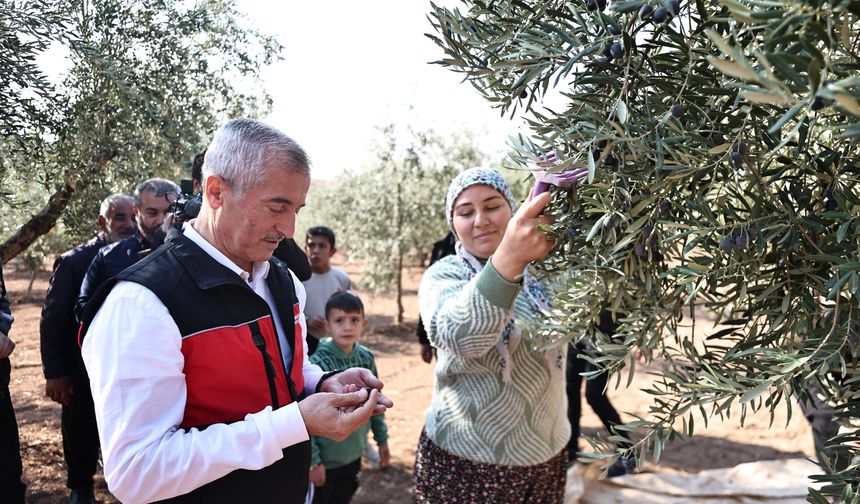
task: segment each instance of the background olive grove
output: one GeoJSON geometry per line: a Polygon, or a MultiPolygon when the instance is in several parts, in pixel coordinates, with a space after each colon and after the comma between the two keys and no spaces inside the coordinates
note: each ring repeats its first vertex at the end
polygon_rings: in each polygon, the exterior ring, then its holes
{"type": "Polygon", "coordinates": [[[136,183],[152,175],[178,179],[181,171],[189,170],[193,156],[205,146],[212,132],[227,118],[259,115],[268,108],[268,97],[252,83],[262,67],[280,57],[281,46],[273,39],[244,26],[231,0],[177,1],[68,0],[6,1],[0,5],[0,202],[2,216],[0,258],[5,262],[27,250],[28,262],[37,264],[46,252],[58,252],[91,236],[100,200],[115,190],[130,193],[136,183]],[[63,226],[59,237],[31,246],[59,223],[63,226]]]}

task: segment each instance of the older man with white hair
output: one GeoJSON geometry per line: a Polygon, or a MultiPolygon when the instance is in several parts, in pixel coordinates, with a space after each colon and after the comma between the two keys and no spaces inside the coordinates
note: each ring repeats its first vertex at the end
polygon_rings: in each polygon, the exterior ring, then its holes
{"type": "Polygon", "coordinates": [[[291,272],[271,256],[281,240],[294,234],[296,212],[303,206],[310,182],[308,158],[302,148],[286,135],[260,122],[245,119],[230,121],[217,132],[205,155],[203,205],[198,217],[181,231],[171,230],[164,245],[104,285],[88,305],[82,317],[82,351],[91,382],[109,489],[126,504],[141,502],[304,502],[310,462],[310,434],[341,440],[393,403],[379,393],[382,383],[367,370],[355,368],[329,375],[308,361],[305,347],[304,288],[291,272]]]}

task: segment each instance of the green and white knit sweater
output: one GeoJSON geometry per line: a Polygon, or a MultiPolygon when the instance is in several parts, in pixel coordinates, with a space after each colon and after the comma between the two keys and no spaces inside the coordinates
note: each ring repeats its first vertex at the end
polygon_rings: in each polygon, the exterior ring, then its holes
{"type": "Polygon", "coordinates": [[[513,309],[517,320],[534,322],[539,315],[532,308],[526,293],[521,291],[521,285],[508,282],[497,273],[490,262],[470,280],[465,267],[457,256],[448,256],[431,266],[425,273],[419,288],[419,308],[430,340],[437,349],[433,399],[426,417],[425,431],[434,443],[454,455],[483,463],[524,466],[543,463],[555,456],[567,445],[571,431],[567,416],[564,370],[565,347],[554,353],[533,349],[526,337],[514,348],[510,348],[511,380],[505,384],[499,352],[495,349],[513,309]]]}

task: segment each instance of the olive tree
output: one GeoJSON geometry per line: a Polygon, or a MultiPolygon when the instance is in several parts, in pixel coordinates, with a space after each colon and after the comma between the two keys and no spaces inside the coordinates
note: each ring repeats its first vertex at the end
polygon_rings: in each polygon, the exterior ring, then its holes
{"type": "MultiPolygon", "coordinates": [[[[823,391],[844,420],[860,416],[857,337],[860,313],[860,74],[860,3],[847,0],[796,2],[787,0],[470,1],[461,10],[432,6],[433,39],[446,54],[438,63],[456,71],[504,114],[520,110],[531,131],[516,142],[515,163],[551,173],[585,167],[589,182],[572,189],[555,189],[550,210],[560,218],[547,231],[560,243],[539,267],[559,285],[553,312],[541,335],[551,341],[580,339],[602,306],[626,315],[617,337],[596,336],[592,358],[605,372],[634,371],[634,348],[649,350],[663,371],[649,392],[655,397],[650,415],[626,426],[644,434],[636,448],[658,458],[667,440],[694,432],[695,420],[734,415],[742,422],[750,410],[791,408],[790,396],[804,397],[813,388],[823,391]],[[677,330],[682,316],[698,306],[711,310],[724,328],[693,339],[677,330]]],[[[851,427],[834,441],[855,456],[847,468],[833,468],[821,493],[811,490],[810,499],[825,503],[825,495],[857,500],[858,431],[851,427]]]]}
{"type": "Polygon", "coordinates": [[[90,233],[100,199],[116,190],[130,191],[141,179],[157,175],[176,178],[205,144],[210,133],[227,118],[258,114],[269,106],[267,96],[251,84],[262,66],[278,58],[281,47],[275,40],[244,26],[231,0],[168,1],[91,0],[42,0],[38,2],[10,0],[0,5],[0,63],[5,86],[0,87],[0,133],[0,210],[5,215],[0,256],[4,262],[15,257],[62,219],[67,236],[75,242],[90,233]],[[46,61],[60,61],[63,68],[46,68],[46,61]]]}
{"type": "Polygon", "coordinates": [[[444,212],[444,201],[449,183],[461,170],[485,163],[487,158],[478,148],[471,132],[463,132],[447,137],[428,131],[421,131],[389,125],[381,129],[379,142],[374,148],[371,160],[363,169],[343,175],[334,183],[320,189],[313,188],[308,197],[309,216],[300,216],[301,223],[330,226],[337,233],[338,249],[362,263],[362,287],[374,292],[394,291],[397,302],[396,322],[402,323],[404,312],[402,301],[404,268],[421,263],[428,254],[434,242],[444,237],[448,230],[444,212]]]}

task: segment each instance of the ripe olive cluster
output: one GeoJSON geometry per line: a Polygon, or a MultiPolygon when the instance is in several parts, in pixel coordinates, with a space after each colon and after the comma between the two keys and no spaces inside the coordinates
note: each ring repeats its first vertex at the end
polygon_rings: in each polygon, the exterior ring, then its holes
{"type": "Polygon", "coordinates": [[[656,8],[656,9],[649,4],[646,4],[641,7],[639,11],[639,18],[643,21],[650,21],[655,24],[659,24],[665,22],[680,13],[681,9],[681,2],[678,0],[673,0],[668,3],[668,7],[662,5],[656,8]]]}
{"type": "Polygon", "coordinates": [[[742,250],[748,248],[758,237],[758,233],[755,229],[740,230],[736,230],[722,238],[719,245],[719,250],[726,252],[730,252],[734,250],[742,250]]]}
{"type": "Polygon", "coordinates": [[[640,240],[638,240],[634,247],[634,252],[639,258],[647,258],[650,250],[650,260],[653,262],[660,262],[665,258],[658,248],[659,241],[654,231],[654,226],[651,224],[646,224],[642,229],[642,235],[640,240]]]}

